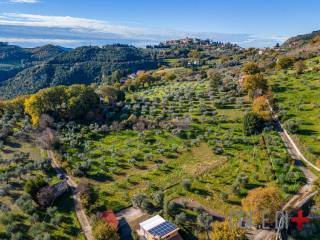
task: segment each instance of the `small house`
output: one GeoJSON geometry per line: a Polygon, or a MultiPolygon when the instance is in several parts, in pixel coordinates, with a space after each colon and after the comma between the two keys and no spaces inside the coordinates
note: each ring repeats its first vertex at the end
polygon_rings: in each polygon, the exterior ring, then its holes
{"type": "Polygon", "coordinates": [[[140,234],[147,240],[171,240],[182,239],[178,233],[179,229],[178,227],[170,222],[167,221],[160,216],[158,215],[157,215],[139,224],[140,229],[139,230],[140,234]]]}

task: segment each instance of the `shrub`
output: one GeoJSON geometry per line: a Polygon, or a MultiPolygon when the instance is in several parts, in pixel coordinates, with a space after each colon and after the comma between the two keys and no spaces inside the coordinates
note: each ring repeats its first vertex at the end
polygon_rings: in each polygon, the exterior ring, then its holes
{"type": "Polygon", "coordinates": [[[26,183],[24,187],[24,191],[30,195],[34,199],[36,199],[37,194],[41,188],[42,188],[48,185],[47,184],[44,180],[43,178],[38,177],[36,178],[29,178],[26,183]]]}
{"type": "Polygon", "coordinates": [[[46,224],[42,223],[38,223],[31,225],[31,227],[30,227],[28,232],[31,237],[33,237],[33,239],[43,239],[41,238],[44,234],[44,233],[48,232],[48,226],[46,224]]]}
{"type": "Polygon", "coordinates": [[[214,240],[247,240],[246,234],[245,230],[240,228],[237,224],[233,223],[228,222],[230,221],[226,221],[224,222],[220,222],[214,223],[212,227],[213,231],[211,235],[211,239],[214,240]]]}
{"type": "Polygon", "coordinates": [[[268,102],[268,99],[264,96],[260,96],[255,99],[252,105],[252,109],[254,113],[258,115],[261,119],[263,119],[267,121],[271,120],[272,117],[271,114],[268,102]]]}
{"type": "Polygon", "coordinates": [[[256,74],[261,72],[259,71],[261,71],[259,67],[256,63],[251,62],[244,64],[244,65],[242,69],[242,71],[244,74],[251,75],[256,74]]]}
{"type": "Polygon", "coordinates": [[[244,132],[247,136],[259,133],[262,130],[263,126],[263,122],[261,118],[255,113],[251,112],[245,114],[243,122],[243,128],[244,132]]]}
{"type": "Polygon", "coordinates": [[[304,62],[305,61],[297,61],[294,65],[294,67],[296,71],[297,74],[301,74],[305,71],[306,67],[306,66],[304,62]]]}
{"type": "Polygon", "coordinates": [[[213,217],[209,214],[207,212],[203,212],[198,215],[197,220],[201,227],[206,231],[206,232],[208,236],[208,231],[210,230],[212,222],[213,222],[213,217]]]}
{"type": "Polygon", "coordinates": [[[26,238],[22,232],[16,232],[18,233],[13,233],[11,236],[11,240],[22,240],[26,239],[26,238]]]}
{"type": "Polygon", "coordinates": [[[241,174],[237,177],[236,182],[240,184],[239,185],[245,188],[248,187],[249,181],[248,176],[243,174],[241,174]]]}
{"type": "Polygon", "coordinates": [[[227,193],[223,192],[221,192],[221,197],[224,202],[227,202],[229,198],[229,195],[227,193]]]}
{"type": "Polygon", "coordinates": [[[280,70],[285,69],[286,69],[292,66],[294,61],[293,62],[293,58],[289,57],[281,57],[277,59],[276,68],[280,70]]]}
{"type": "Polygon", "coordinates": [[[219,147],[215,147],[213,150],[213,151],[216,155],[220,155],[223,154],[224,151],[223,148],[219,147]]]}
{"type": "Polygon", "coordinates": [[[253,211],[253,222],[256,224],[261,224],[263,220],[264,213],[268,213],[266,216],[270,224],[274,222],[276,212],[281,209],[282,201],[282,197],[280,192],[277,188],[273,187],[267,187],[263,188],[259,187],[250,191],[249,192],[246,198],[242,200],[242,204],[244,211],[248,212],[253,211]]]}
{"type": "Polygon", "coordinates": [[[284,124],[284,128],[287,129],[288,132],[291,133],[295,134],[296,133],[299,131],[299,124],[297,120],[293,119],[291,119],[287,120],[284,124]]]}
{"type": "Polygon", "coordinates": [[[166,213],[170,215],[176,215],[178,212],[180,208],[180,205],[173,201],[171,201],[166,205],[165,209],[166,213]]]}
{"type": "Polygon", "coordinates": [[[92,207],[96,199],[97,195],[94,188],[93,188],[92,184],[91,184],[86,181],[83,181],[79,183],[77,190],[79,194],[81,200],[81,204],[83,205],[85,209],[90,210],[88,211],[92,210],[92,207]]]}
{"type": "Polygon", "coordinates": [[[151,202],[150,202],[148,198],[144,198],[141,203],[141,204],[140,208],[145,211],[149,211],[151,210],[153,206],[151,202]]]}
{"type": "Polygon", "coordinates": [[[157,207],[162,207],[163,205],[164,199],[164,195],[163,191],[159,190],[161,191],[154,192],[152,195],[152,197],[157,207]]]}
{"type": "Polygon", "coordinates": [[[37,197],[37,201],[39,205],[43,208],[45,208],[51,205],[53,202],[55,198],[55,193],[52,187],[48,186],[43,188],[38,192],[37,197]]]}
{"type": "Polygon", "coordinates": [[[182,185],[185,190],[190,191],[192,187],[192,183],[190,179],[185,179],[182,181],[182,185]]]}
{"type": "Polygon", "coordinates": [[[232,190],[234,194],[239,195],[241,194],[241,191],[239,183],[236,182],[236,183],[232,185],[232,190]]]}
{"type": "Polygon", "coordinates": [[[176,224],[181,225],[185,224],[187,220],[187,217],[185,213],[183,212],[181,212],[181,213],[175,216],[175,220],[176,224]]]}
{"type": "Polygon", "coordinates": [[[22,196],[16,200],[15,203],[21,210],[29,214],[33,213],[34,212],[36,207],[35,204],[32,199],[29,199],[31,198],[26,196],[22,196]]]}
{"type": "Polygon", "coordinates": [[[260,95],[267,92],[268,88],[268,82],[266,78],[260,73],[256,73],[258,74],[250,75],[246,75],[243,79],[242,87],[247,91],[250,98],[252,98],[260,95]]]}
{"type": "Polygon", "coordinates": [[[133,196],[131,200],[133,205],[133,207],[138,208],[142,208],[143,201],[144,202],[148,200],[148,199],[147,195],[143,194],[137,194],[133,196]]]}
{"type": "Polygon", "coordinates": [[[38,214],[35,213],[29,217],[29,221],[33,224],[37,223],[38,221],[39,223],[40,218],[38,214]]]}
{"type": "Polygon", "coordinates": [[[93,236],[95,240],[120,240],[120,238],[115,228],[109,225],[103,221],[98,221],[94,224],[93,229],[93,236]]]}
{"type": "Polygon", "coordinates": [[[57,216],[52,217],[50,221],[50,223],[56,226],[57,225],[61,224],[63,220],[63,217],[61,215],[57,215],[57,216]]]}

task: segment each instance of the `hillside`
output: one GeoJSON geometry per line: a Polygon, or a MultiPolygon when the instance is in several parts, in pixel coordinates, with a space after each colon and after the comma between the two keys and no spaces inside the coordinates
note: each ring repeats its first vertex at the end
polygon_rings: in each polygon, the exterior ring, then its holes
{"type": "Polygon", "coordinates": [[[25,69],[34,66],[40,62],[48,60],[68,50],[58,46],[46,45],[41,47],[31,48],[23,48],[18,46],[10,45],[6,43],[0,43],[0,82],[7,80],[13,77],[20,72],[25,69]]]}
{"type": "Polygon", "coordinates": [[[310,161],[319,166],[320,166],[319,158],[320,158],[320,127],[318,123],[320,114],[319,101],[319,90],[320,84],[319,80],[320,76],[319,69],[320,65],[319,64],[320,58],[318,57],[305,60],[306,67],[304,71],[299,74],[296,73],[295,68],[284,72],[280,71],[270,77],[275,98],[278,99],[279,111],[279,115],[281,119],[290,129],[296,140],[299,144],[302,150],[306,155],[310,161]]]}
{"type": "MultiPolygon", "coordinates": [[[[158,62],[154,59],[142,49],[124,45],[112,45],[101,47],[80,47],[68,52],[55,55],[59,50],[50,46],[32,49],[32,56],[41,59],[45,58],[51,55],[55,56],[46,61],[41,61],[36,64],[24,69],[5,81],[2,81],[0,89],[1,93],[0,98],[11,98],[20,95],[29,94],[50,86],[63,85],[69,85],[77,83],[91,84],[105,80],[116,70],[120,71],[120,76],[143,69],[152,69],[158,67],[158,62]]],[[[18,48],[20,56],[25,51],[18,48]]]]}
{"type": "Polygon", "coordinates": [[[308,58],[310,54],[311,54],[315,55],[320,53],[320,31],[315,31],[313,32],[308,34],[304,34],[300,35],[290,38],[286,41],[285,41],[281,47],[287,52],[287,55],[302,55],[306,56],[308,53],[308,58]]]}
{"type": "Polygon", "coordinates": [[[27,49],[30,52],[33,59],[44,60],[49,59],[53,57],[57,56],[62,53],[69,51],[69,49],[58,46],[50,45],[50,44],[48,45],[44,45],[44,46],[27,49]]]}
{"type": "MultiPolygon", "coordinates": [[[[164,217],[179,226],[184,239],[205,239],[205,230],[197,219],[202,217],[223,216],[229,211],[239,211],[248,194],[257,189],[265,188],[275,192],[275,198],[287,198],[299,190],[304,181],[304,177],[286,150],[280,136],[272,126],[272,120],[266,110],[254,107],[257,102],[249,92],[266,93],[264,73],[257,65],[248,63],[252,59],[260,60],[257,50],[242,49],[219,46],[220,52],[214,46],[194,47],[180,45],[161,49],[157,48],[158,54],[168,63],[161,68],[139,73],[121,84],[117,82],[105,84],[79,85],[72,83],[89,83],[88,79],[99,81],[102,68],[108,75],[132,63],[133,67],[152,62],[152,58],[141,50],[129,46],[81,47],[51,59],[44,64],[35,66],[20,73],[21,81],[12,82],[12,86],[29,83],[29,90],[36,91],[36,87],[45,87],[48,79],[55,79],[52,85],[64,84],[72,86],[58,86],[45,89],[24,98],[19,98],[14,101],[3,101],[3,112],[7,111],[14,116],[14,108],[20,115],[21,126],[25,126],[24,119],[39,131],[35,136],[40,147],[50,149],[57,154],[56,160],[69,177],[80,185],[80,194],[83,208],[88,216],[94,215],[98,212],[111,209],[117,212],[132,205],[144,210],[146,216],[165,213],[164,217]],[[239,84],[239,76],[244,73],[257,83],[252,85],[252,89],[243,89],[239,84]],[[185,221],[180,222],[176,215],[185,216],[185,221]],[[24,81],[26,74],[30,74],[32,80],[24,81]],[[195,205],[181,204],[185,201],[190,201],[195,205]],[[15,102],[20,102],[20,106],[13,108],[15,102]],[[41,125],[48,125],[45,129],[41,131],[41,125]]],[[[3,137],[3,150],[9,149],[8,137],[3,137]]],[[[128,221],[133,230],[138,216],[136,220],[128,221]]],[[[23,89],[20,85],[12,90],[23,89]]],[[[35,205],[39,199],[34,197],[35,205]]],[[[3,223],[4,230],[9,227],[3,223]]],[[[50,235],[55,235],[51,228],[50,235]]],[[[210,225],[214,219],[209,218],[210,225]]]]}
{"type": "Polygon", "coordinates": [[[0,64],[16,64],[18,65],[24,63],[31,63],[32,61],[47,60],[60,54],[66,51],[67,50],[63,48],[58,46],[48,45],[43,46],[34,48],[23,48],[18,46],[12,45],[10,45],[6,43],[1,43],[0,41],[0,64]]]}
{"type": "MultiPolygon", "coordinates": [[[[319,165],[319,99],[320,57],[305,59],[284,56],[286,47],[288,52],[300,48],[294,46],[261,50],[253,48],[247,49],[233,45],[187,39],[183,39],[143,49],[122,45],[110,45],[102,47],[86,46],[67,51],[28,67],[2,84],[0,91],[6,97],[30,93],[26,96],[0,102],[0,179],[0,208],[14,210],[12,215],[25,217],[7,221],[8,213],[0,214],[0,239],[13,239],[10,225],[24,225],[25,231],[19,230],[22,239],[33,239],[36,234],[57,239],[82,239],[84,230],[91,226],[94,235],[96,231],[99,214],[111,208],[120,218],[131,212],[139,212],[126,220],[134,235],[138,224],[143,220],[158,214],[178,226],[184,240],[203,240],[215,233],[218,228],[210,227],[235,212],[253,213],[255,227],[262,224],[262,212],[269,219],[292,199],[308,184],[311,190],[313,182],[305,172],[306,168],[291,154],[290,147],[283,141],[281,129],[270,109],[271,104],[282,124],[311,163],[319,165]],[[55,201],[48,192],[48,186],[52,186],[66,178],[77,191],[63,194],[55,201]],[[88,219],[85,225],[77,223],[77,211],[84,211],[78,221],[84,217],[88,219]],[[151,69],[129,76],[127,75],[140,69],[151,69]],[[58,216],[64,216],[68,220],[65,224],[58,216]],[[28,170],[26,166],[30,160],[34,163],[28,170]],[[25,152],[29,154],[28,158],[18,152],[25,152]],[[81,204],[69,202],[73,198],[81,204]],[[36,185],[31,192],[29,185],[36,185]],[[43,222],[43,215],[49,221],[43,222]],[[34,228],[40,228],[35,235],[34,228]],[[41,218],[34,218],[35,213],[41,218]],[[29,211],[29,205],[34,207],[29,211]]],[[[317,239],[320,222],[310,220],[316,230],[301,234],[310,239],[317,239]]],[[[33,49],[33,54],[47,58],[52,50],[49,45],[40,49],[33,49]]],[[[117,233],[125,240],[126,230],[121,226],[117,233]]],[[[294,231],[290,235],[300,240],[300,232],[294,231]]],[[[271,221],[265,224],[272,229],[275,223],[271,221]]],[[[291,224],[290,229],[296,229],[296,224],[291,224]]],[[[308,41],[297,38],[297,42],[308,41]]]]}

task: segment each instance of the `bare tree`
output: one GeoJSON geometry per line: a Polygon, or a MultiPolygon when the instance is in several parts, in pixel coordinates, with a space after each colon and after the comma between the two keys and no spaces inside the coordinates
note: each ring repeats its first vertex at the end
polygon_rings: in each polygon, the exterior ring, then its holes
{"type": "Polygon", "coordinates": [[[36,140],[39,145],[44,149],[48,150],[57,148],[57,147],[59,143],[59,139],[57,135],[56,131],[50,128],[45,128],[45,129],[37,134],[36,135],[36,140]]]}

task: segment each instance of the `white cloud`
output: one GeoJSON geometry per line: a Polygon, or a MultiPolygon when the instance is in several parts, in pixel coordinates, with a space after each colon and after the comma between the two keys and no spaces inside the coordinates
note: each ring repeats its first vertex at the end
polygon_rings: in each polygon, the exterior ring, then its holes
{"type": "Polygon", "coordinates": [[[113,33],[123,35],[131,35],[142,34],[145,30],[141,28],[136,28],[130,27],[114,24],[104,21],[92,19],[72,17],[70,16],[55,16],[35,15],[31,14],[9,13],[4,13],[0,19],[0,25],[22,26],[37,27],[67,28],[75,31],[79,31],[103,33],[113,33]]]}
{"type": "Polygon", "coordinates": [[[75,44],[79,42],[79,40],[61,39],[55,39],[37,38],[26,38],[8,37],[0,37],[0,42],[19,43],[26,43],[45,44],[52,44],[56,45],[67,44],[75,44]]]}
{"type": "MultiPolygon", "coordinates": [[[[89,44],[100,45],[114,43],[118,42],[138,45],[155,44],[161,41],[188,37],[208,38],[216,41],[229,42],[235,43],[245,47],[259,46],[257,47],[273,46],[278,42],[282,42],[286,38],[281,36],[261,37],[248,34],[202,32],[188,32],[164,29],[151,29],[140,27],[135,27],[117,24],[101,20],[68,16],[55,16],[39,15],[19,13],[4,13],[0,15],[0,30],[2,37],[22,39],[26,39],[26,41],[22,41],[30,44],[38,39],[38,44],[46,43],[50,40],[52,44],[55,38],[58,44],[65,44],[77,46],[89,44]],[[67,42],[62,42],[63,39],[67,42]]],[[[38,1],[36,0],[12,0],[15,1],[38,1]]]]}
{"type": "Polygon", "coordinates": [[[37,3],[40,1],[38,0],[11,0],[8,2],[15,3],[37,3]]]}

